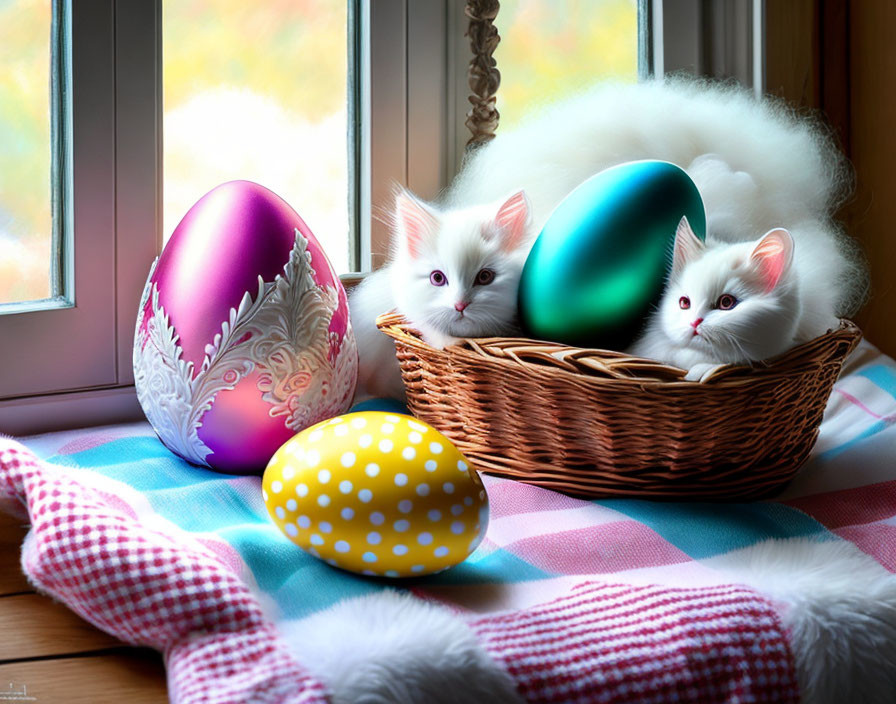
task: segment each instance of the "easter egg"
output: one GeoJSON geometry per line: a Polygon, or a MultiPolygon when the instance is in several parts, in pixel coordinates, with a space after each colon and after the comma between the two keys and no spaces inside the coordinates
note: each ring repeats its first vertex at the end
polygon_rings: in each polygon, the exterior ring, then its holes
{"type": "Polygon", "coordinates": [[[246,180],[221,184],[199,200],[185,215],[152,267],[139,306],[133,355],[136,391],[143,410],[164,445],[188,461],[227,473],[261,473],[274,452],[298,431],[349,409],[357,378],[357,350],[350,324],[345,290],[317,240],[299,215],[272,191],[246,180]]]}
{"type": "Polygon", "coordinates": [[[362,574],[391,577],[417,576],[438,572],[461,562],[478,546],[486,532],[488,520],[487,496],[479,477],[455,446],[434,428],[414,418],[377,411],[351,413],[317,424],[297,434],[274,454],[264,474],[262,484],[263,498],[272,520],[288,538],[308,552],[337,567],[362,574]]]}
{"type": "Polygon", "coordinates": [[[660,298],[671,262],[676,227],[684,215],[699,238],[705,238],[706,216],[699,190],[685,171],[674,164],[661,161],[639,161],[617,165],[596,174],[578,186],[553,210],[532,248],[522,271],[518,296],[520,320],[528,336],[577,346],[621,350],[629,345],[641,329],[648,314],[660,298]]]}

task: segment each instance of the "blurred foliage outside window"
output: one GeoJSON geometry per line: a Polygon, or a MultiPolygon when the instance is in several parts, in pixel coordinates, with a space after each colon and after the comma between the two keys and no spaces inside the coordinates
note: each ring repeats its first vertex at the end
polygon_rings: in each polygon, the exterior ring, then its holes
{"type": "Polygon", "coordinates": [[[43,299],[51,296],[50,265],[53,220],[52,216],[50,82],[52,9],[50,0],[0,0],[0,136],[0,304],[43,299]]]}

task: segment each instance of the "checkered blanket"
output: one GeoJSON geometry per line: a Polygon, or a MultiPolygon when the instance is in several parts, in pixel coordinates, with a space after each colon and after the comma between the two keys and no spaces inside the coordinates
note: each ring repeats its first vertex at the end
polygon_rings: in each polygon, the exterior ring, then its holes
{"type": "MultiPolygon", "coordinates": [[[[621,499],[586,501],[503,479],[484,476],[492,513],[487,538],[467,561],[443,574],[396,583],[422,597],[450,604],[463,614],[489,654],[508,671],[526,701],[798,701],[787,641],[771,605],[756,592],[741,586],[693,587],[712,582],[713,559],[769,539],[849,542],[893,572],[896,561],[896,363],[863,342],[835,387],[811,461],[777,500],[742,504],[668,503],[621,499]]],[[[257,477],[227,477],[189,465],[165,450],[146,423],[32,437],[19,443],[0,438],[0,504],[29,515],[33,527],[23,549],[23,568],[38,588],[59,598],[86,619],[128,642],[152,645],[165,652],[173,702],[324,701],[327,693],[280,644],[271,619],[294,619],[325,610],[343,599],[381,592],[389,584],[330,568],[290,543],[267,518],[257,477]]]]}

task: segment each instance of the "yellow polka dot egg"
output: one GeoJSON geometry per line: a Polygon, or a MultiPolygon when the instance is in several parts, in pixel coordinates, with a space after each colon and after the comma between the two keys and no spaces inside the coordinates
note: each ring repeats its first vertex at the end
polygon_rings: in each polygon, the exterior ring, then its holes
{"type": "Polygon", "coordinates": [[[487,496],[479,477],[451,441],[431,426],[412,417],[369,410],[340,416],[307,428],[285,443],[273,456],[264,473],[262,487],[264,501],[275,524],[298,546],[334,566],[367,575],[402,577],[432,574],[460,563],[472,553],[485,535],[488,521],[487,496]]]}

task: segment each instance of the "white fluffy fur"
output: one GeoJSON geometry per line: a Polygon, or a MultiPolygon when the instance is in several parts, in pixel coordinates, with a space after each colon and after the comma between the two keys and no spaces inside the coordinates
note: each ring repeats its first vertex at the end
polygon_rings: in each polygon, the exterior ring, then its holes
{"type": "MultiPolygon", "coordinates": [[[[719,571],[718,583],[748,584],[772,601],[789,636],[804,704],[891,704],[896,698],[896,577],[851,544],[803,540],[769,541],[703,562],[719,571]]],[[[295,657],[332,690],[334,703],[383,704],[521,702],[508,675],[482,648],[460,617],[446,609],[403,594],[388,591],[344,602],[304,620],[280,623],[281,631],[295,657]]]]}
{"type": "Polygon", "coordinates": [[[326,611],[303,620],[280,623],[280,629],[287,643],[300,662],[322,681],[332,693],[333,704],[475,704],[482,702],[522,703],[509,675],[493,661],[464,622],[447,608],[425,602],[407,594],[385,591],[374,595],[345,601],[326,611]]]}
{"type": "MultiPolygon", "coordinates": [[[[799,119],[780,102],[756,100],[747,90],[687,80],[630,84],[603,84],[576,98],[543,109],[520,128],[500,135],[471,154],[449,190],[431,208],[445,217],[437,238],[461,246],[475,206],[490,206],[522,188],[528,196],[531,208],[530,243],[555,206],[580,183],[602,169],[629,160],[656,159],[671,161],[686,169],[699,187],[706,206],[710,233],[721,242],[745,242],[775,227],[788,228],[796,244],[796,270],[812,272],[802,285],[802,294],[822,312],[814,327],[822,330],[836,316],[852,314],[868,290],[864,269],[855,247],[830,217],[849,190],[849,169],[828,135],[810,121],[799,119]]],[[[398,302],[390,297],[384,276],[359,289],[352,298],[353,318],[361,352],[362,383],[388,362],[392,344],[362,319],[389,309],[398,302]],[[370,296],[371,302],[360,302],[361,296],[370,296]]],[[[408,290],[417,273],[401,267],[391,267],[391,286],[408,290]]],[[[431,291],[421,285],[412,300],[422,303],[431,291]]],[[[457,252],[439,252],[439,256],[457,256],[457,252]]]]}

